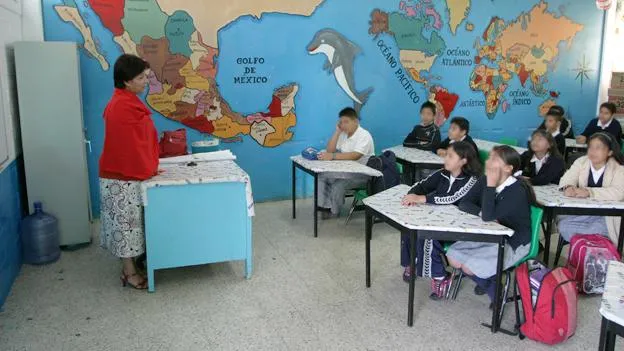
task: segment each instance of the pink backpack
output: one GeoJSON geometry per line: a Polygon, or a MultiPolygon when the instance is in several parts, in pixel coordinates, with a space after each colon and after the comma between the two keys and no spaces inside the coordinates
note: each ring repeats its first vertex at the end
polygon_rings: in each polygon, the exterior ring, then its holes
{"type": "Polygon", "coordinates": [[[532,270],[541,268],[547,269],[542,263],[534,260],[530,260],[519,266],[516,270],[516,282],[522,302],[522,309],[524,313],[524,322],[520,326],[521,339],[523,335],[533,340],[552,345],[565,341],[575,333],[577,324],[577,296],[576,283],[568,269],[562,267],[556,268],[544,274],[538,289],[536,298],[534,303],[532,297],[529,264],[532,270]]]}
{"type": "Polygon", "coordinates": [[[597,234],[577,234],[572,237],[570,244],[566,267],[570,270],[578,284],[579,292],[587,294],[602,294],[604,290],[608,261],[613,260],[620,261],[620,255],[613,243],[607,237],[597,234]]]}

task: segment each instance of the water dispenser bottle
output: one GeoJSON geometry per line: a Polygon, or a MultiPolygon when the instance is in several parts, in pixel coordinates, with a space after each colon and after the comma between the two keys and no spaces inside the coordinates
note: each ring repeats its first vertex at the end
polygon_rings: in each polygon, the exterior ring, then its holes
{"type": "Polygon", "coordinates": [[[38,265],[56,261],[60,256],[60,243],[58,227],[58,220],[53,216],[44,212],[40,202],[34,202],[34,213],[23,220],[21,235],[22,240],[23,260],[25,263],[38,265]]]}

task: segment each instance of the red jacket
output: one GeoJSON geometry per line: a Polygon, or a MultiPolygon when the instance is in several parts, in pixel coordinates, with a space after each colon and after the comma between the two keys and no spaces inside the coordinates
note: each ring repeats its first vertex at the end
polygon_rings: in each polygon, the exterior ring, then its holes
{"type": "Polygon", "coordinates": [[[158,133],[151,118],[151,112],[139,98],[136,94],[125,90],[116,88],[113,95],[104,112],[105,128],[105,138],[103,150],[100,160],[100,178],[126,180],[146,180],[157,174],[159,159],[158,133]]]}

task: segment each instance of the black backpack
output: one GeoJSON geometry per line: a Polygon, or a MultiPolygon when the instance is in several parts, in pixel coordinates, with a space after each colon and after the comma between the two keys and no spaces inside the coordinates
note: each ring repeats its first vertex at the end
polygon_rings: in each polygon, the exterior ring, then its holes
{"type": "Polygon", "coordinates": [[[393,187],[400,184],[400,176],[396,162],[396,155],[391,151],[386,151],[378,156],[371,156],[367,162],[367,166],[382,172],[383,176],[372,179],[372,186],[373,194],[368,195],[372,195],[393,187]]]}

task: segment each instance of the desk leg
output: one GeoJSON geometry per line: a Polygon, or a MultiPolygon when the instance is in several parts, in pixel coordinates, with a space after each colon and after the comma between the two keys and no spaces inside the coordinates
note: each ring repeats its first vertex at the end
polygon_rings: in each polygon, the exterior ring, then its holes
{"type": "Polygon", "coordinates": [[[545,208],[546,222],[546,231],[544,234],[545,243],[544,244],[544,249],[543,260],[547,267],[549,265],[549,261],[550,247],[552,230],[552,226],[554,218],[554,210],[551,208],[545,208]]]}
{"type": "Polygon", "coordinates": [[[610,330],[610,321],[602,316],[601,330],[600,334],[599,347],[599,351],[614,351],[615,347],[615,338],[616,334],[610,330]]]}
{"type": "Polygon", "coordinates": [[[410,271],[411,273],[410,278],[409,289],[408,312],[408,326],[411,327],[413,326],[414,303],[415,287],[415,282],[417,273],[415,269],[415,261],[416,243],[418,239],[418,232],[415,230],[410,230],[410,271]]]}
{"type": "Polygon", "coordinates": [[[318,237],[318,174],[315,173],[314,176],[314,237],[318,237]]]}
{"type": "Polygon", "coordinates": [[[619,251],[622,255],[622,251],[624,243],[624,215],[622,215],[620,219],[621,219],[619,235],[618,242],[618,253],[619,251]]]}
{"type": "Polygon", "coordinates": [[[149,264],[149,259],[148,257],[147,276],[148,274],[147,280],[148,278],[148,292],[150,292],[150,293],[155,291],[154,271],[154,270],[149,264]]]}
{"type": "Polygon", "coordinates": [[[365,216],[365,230],[366,262],[366,285],[369,289],[371,285],[371,249],[370,249],[372,233],[373,219],[371,212],[367,208],[365,216]]]}
{"type": "Polygon", "coordinates": [[[246,237],[247,243],[247,253],[245,263],[245,275],[246,279],[250,279],[253,271],[253,249],[252,232],[252,228],[251,217],[248,217],[247,230],[246,237]]]}
{"type": "Polygon", "coordinates": [[[296,168],[294,160],[292,163],[292,218],[295,219],[296,217],[296,168]]]}
{"type": "Polygon", "coordinates": [[[499,327],[499,317],[501,306],[502,284],[502,278],[504,258],[504,252],[505,244],[504,239],[502,236],[498,248],[498,254],[496,276],[496,286],[494,306],[493,310],[492,319],[492,333],[496,333],[499,327]]]}

